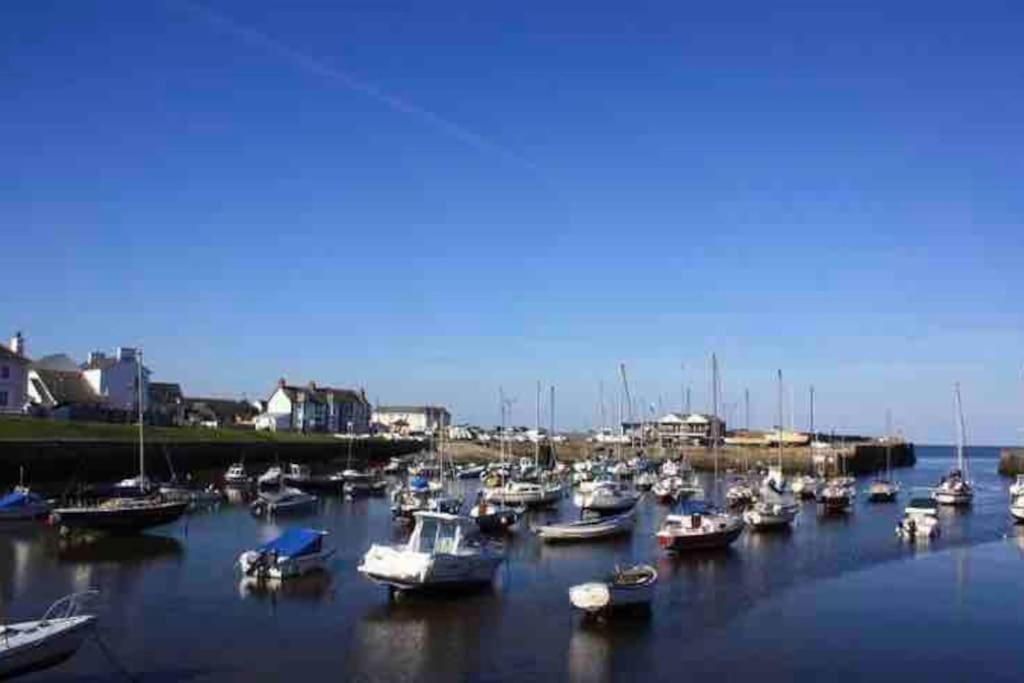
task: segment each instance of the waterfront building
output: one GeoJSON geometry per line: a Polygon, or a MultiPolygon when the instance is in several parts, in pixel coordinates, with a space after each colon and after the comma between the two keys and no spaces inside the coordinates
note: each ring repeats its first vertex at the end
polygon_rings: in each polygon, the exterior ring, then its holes
{"type": "Polygon", "coordinates": [[[167,382],[149,382],[149,412],[151,421],[155,424],[178,426],[185,424],[186,410],[185,399],[180,384],[167,382]]]}
{"type": "Polygon", "coordinates": [[[629,438],[661,443],[666,446],[689,445],[711,445],[713,432],[720,440],[726,433],[726,424],[722,418],[706,414],[694,413],[689,414],[675,413],[668,413],[660,418],[645,422],[623,422],[623,433],[629,438]]]}
{"type": "Polygon", "coordinates": [[[96,394],[102,397],[108,407],[115,410],[138,411],[138,403],[141,399],[143,411],[147,408],[147,401],[150,370],[144,366],[141,368],[142,386],[140,392],[138,387],[139,367],[139,357],[136,349],[131,347],[118,347],[114,355],[109,356],[99,351],[94,351],[89,354],[87,362],[81,366],[84,377],[96,394]]]}
{"type": "Polygon", "coordinates": [[[257,411],[250,401],[240,399],[208,398],[197,397],[183,399],[184,422],[190,425],[214,428],[233,426],[246,427],[251,428],[258,415],[257,411]]]}
{"type": "Polygon", "coordinates": [[[322,387],[311,381],[307,386],[292,386],[282,379],[267,402],[267,411],[256,418],[256,429],[285,430],[306,432],[353,433],[359,434],[368,433],[370,429],[371,407],[363,390],[342,389],[330,387],[322,387]]]}
{"type": "Polygon", "coordinates": [[[451,417],[450,413],[444,406],[378,406],[373,413],[373,423],[384,431],[406,435],[424,433],[437,433],[450,427],[451,417]]]}
{"type": "Polygon", "coordinates": [[[25,412],[28,402],[27,395],[29,360],[25,354],[25,339],[19,331],[12,337],[9,347],[0,343],[0,414],[20,414],[25,412]]]}

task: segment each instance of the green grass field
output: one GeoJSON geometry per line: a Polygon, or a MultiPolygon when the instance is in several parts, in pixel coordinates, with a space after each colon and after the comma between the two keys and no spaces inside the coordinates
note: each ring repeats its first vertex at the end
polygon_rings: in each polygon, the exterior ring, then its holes
{"type": "MultiPolygon", "coordinates": [[[[138,439],[137,425],[65,421],[17,417],[2,417],[0,421],[0,441],[133,441],[138,439]]],[[[146,441],[159,443],[186,442],[235,442],[242,443],[265,442],[296,442],[319,443],[328,442],[337,443],[339,439],[327,434],[316,434],[306,435],[287,432],[261,432],[239,429],[216,429],[196,427],[147,427],[145,429],[146,441]]]]}

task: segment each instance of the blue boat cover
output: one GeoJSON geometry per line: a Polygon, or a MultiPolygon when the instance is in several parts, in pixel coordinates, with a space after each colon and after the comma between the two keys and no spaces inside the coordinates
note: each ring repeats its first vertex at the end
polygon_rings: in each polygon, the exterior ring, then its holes
{"type": "Polygon", "coordinates": [[[697,514],[707,514],[711,510],[711,506],[707,501],[691,500],[687,500],[682,502],[679,509],[681,514],[686,514],[690,515],[697,514]]]}
{"type": "Polygon", "coordinates": [[[0,509],[12,509],[25,506],[31,503],[42,501],[38,495],[32,493],[18,492],[13,492],[0,499],[0,509]]]}
{"type": "Polygon", "coordinates": [[[411,489],[420,491],[425,490],[429,488],[429,481],[425,478],[421,476],[417,476],[412,478],[409,485],[411,489]]]}
{"type": "Polygon", "coordinates": [[[260,552],[275,552],[279,555],[293,557],[318,551],[322,536],[321,532],[310,529],[301,528],[289,530],[277,538],[259,547],[260,552]]]}

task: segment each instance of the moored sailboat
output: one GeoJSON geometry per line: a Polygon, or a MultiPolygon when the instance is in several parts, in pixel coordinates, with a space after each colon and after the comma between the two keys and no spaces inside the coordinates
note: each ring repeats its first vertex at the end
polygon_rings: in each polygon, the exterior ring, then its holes
{"type": "Polygon", "coordinates": [[[968,506],[973,502],[974,489],[968,473],[968,462],[965,452],[965,430],[959,382],[955,386],[955,401],[956,413],[955,417],[957,433],[956,456],[956,466],[947,475],[942,478],[932,494],[935,501],[941,505],[960,506],[968,506]]]}

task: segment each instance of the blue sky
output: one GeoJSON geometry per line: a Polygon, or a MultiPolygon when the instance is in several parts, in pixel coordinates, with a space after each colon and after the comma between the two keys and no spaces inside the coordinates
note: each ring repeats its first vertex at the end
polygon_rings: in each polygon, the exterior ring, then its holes
{"type": "Polygon", "coordinates": [[[558,424],[571,428],[593,423],[600,380],[613,396],[618,362],[626,362],[635,396],[677,409],[681,384],[691,384],[695,407],[707,406],[709,355],[719,353],[726,403],[751,390],[755,427],[770,423],[775,413],[774,372],[784,369],[800,427],[806,423],[808,384],[818,387],[817,424],[842,431],[879,431],[890,408],[900,429],[922,443],[952,440],[952,383],[962,382],[970,439],[977,443],[1018,443],[1024,423],[1024,316],[1020,305],[1024,158],[1024,56],[1018,31],[1024,12],[1019,3],[494,3],[294,2],[146,0],[136,3],[16,1],[3,4],[0,39],[3,258],[0,323],[26,332],[34,354],[142,344],[157,378],[180,381],[188,394],[267,395],[278,377],[364,387],[383,403],[444,402],[463,420],[493,424],[498,418],[498,386],[514,397],[517,422],[532,421],[534,382],[557,385],[558,424]]]}

